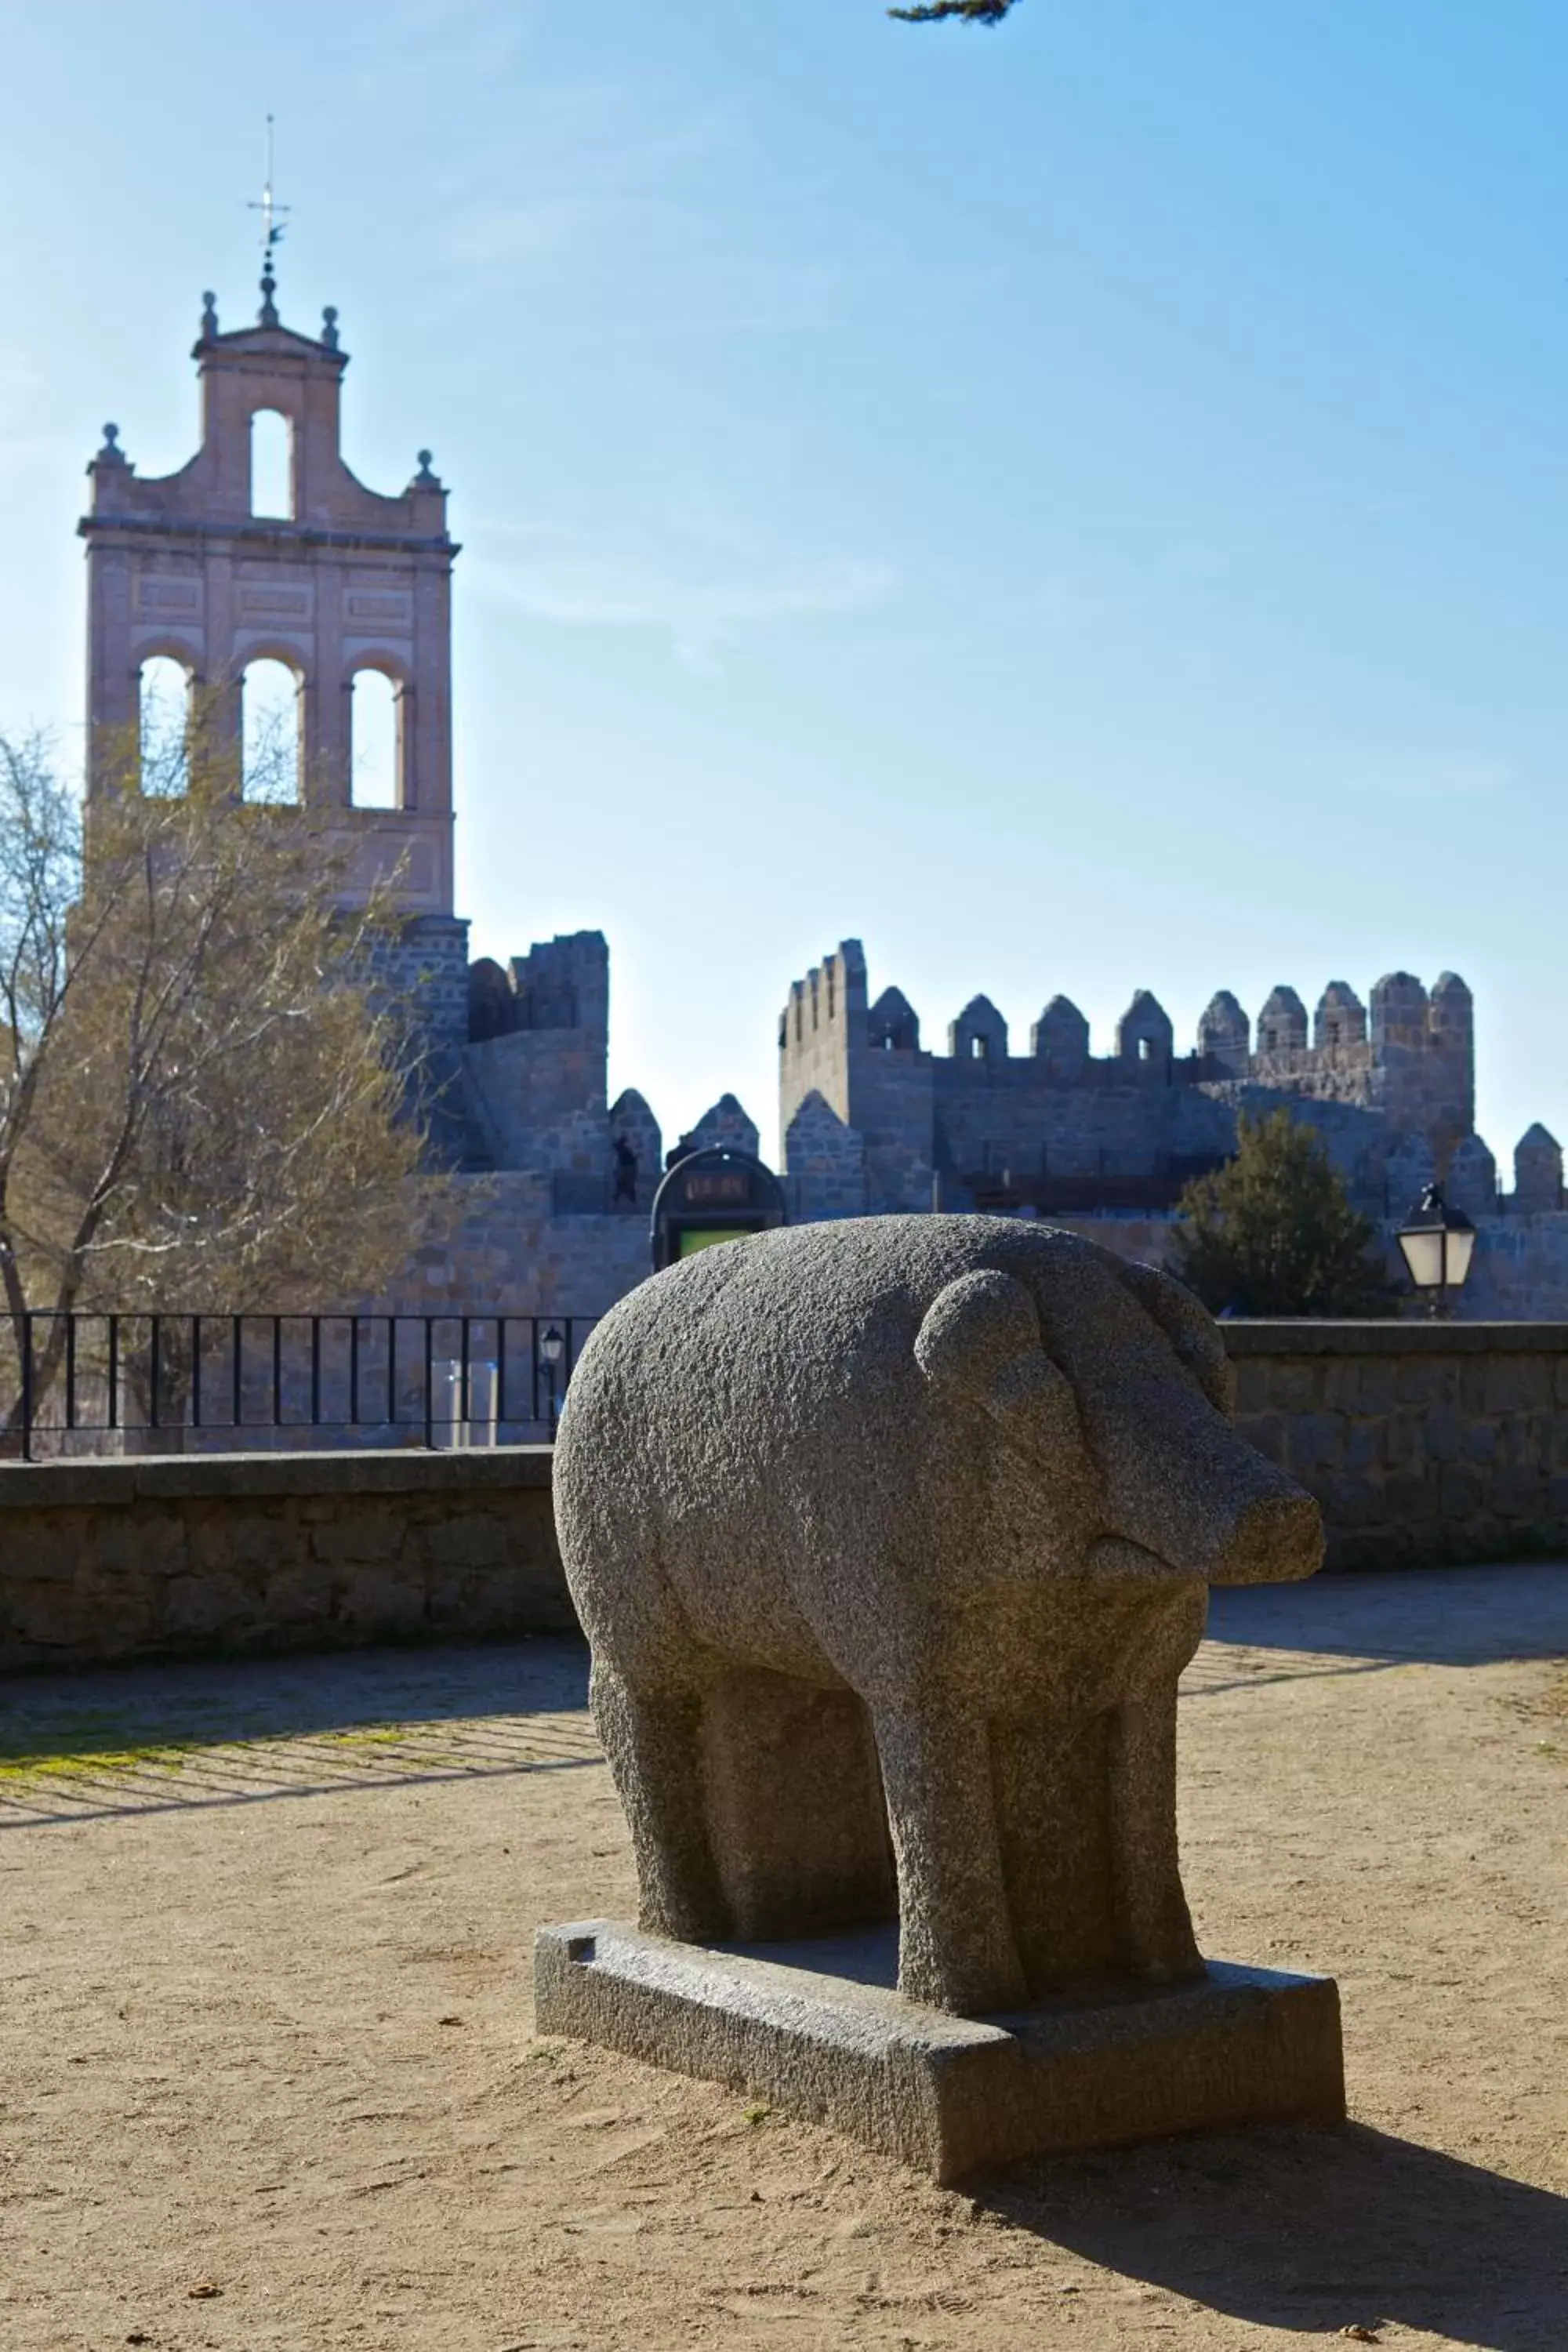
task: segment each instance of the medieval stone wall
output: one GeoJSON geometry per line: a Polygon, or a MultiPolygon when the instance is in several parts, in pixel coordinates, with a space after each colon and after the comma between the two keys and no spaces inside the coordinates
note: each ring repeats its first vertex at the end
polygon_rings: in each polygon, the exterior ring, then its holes
{"type": "Polygon", "coordinates": [[[650,1272],[647,1219],[637,1208],[584,1213],[557,1213],[557,1189],[549,1172],[500,1171],[452,1180],[457,1217],[445,1237],[419,1244],[385,1298],[358,1303],[371,1312],[461,1313],[592,1318],[600,1315],[650,1272]]]}
{"type": "MultiPolygon", "coordinates": [[[[1437,1173],[1456,1165],[1462,1188],[1484,1194],[1491,1156],[1474,1135],[1474,1017],[1469,990],[1456,974],[1443,973],[1429,992],[1412,974],[1386,974],[1363,1003],[1345,982],[1330,982],[1311,1016],[1293,988],[1276,987],[1253,1023],[1231,992],[1221,990],[1204,1012],[1194,1053],[1177,1055],[1169,1018],[1149,991],[1135,992],[1108,1055],[1093,1055],[1085,1016],[1065,996],[1053,997],[1031,1028],[1027,1055],[1012,1052],[1006,1021],[985,996],[974,997],[950,1025],[945,1055],[922,1049],[919,1016],[897,987],[870,1001],[863,949],[849,940],[793,987],[779,1026],[781,1122],[790,1195],[802,1217],[853,1213],[855,1163],[864,1170],[859,1211],[1033,1207],[1050,1216],[1100,1185],[1099,1208],[1169,1205],[1186,1177],[1230,1155],[1239,1114],[1263,1115],[1281,1105],[1317,1130],[1358,1208],[1375,1219],[1397,1219],[1437,1173]]],[[[1533,1129],[1518,1154],[1521,1205],[1557,1206],[1562,1171],[1553,1138],[1533,1129]]]]}

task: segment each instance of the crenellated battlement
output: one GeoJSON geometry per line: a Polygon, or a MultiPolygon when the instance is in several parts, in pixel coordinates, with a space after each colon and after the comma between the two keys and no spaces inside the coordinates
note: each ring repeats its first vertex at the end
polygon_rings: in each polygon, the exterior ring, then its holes
{"type": "Polygon", "coordinates": [[[1089,1021],[1068,997],[1052,996],[1029,1029],[1027,1053],[1013,1052],[1007,1021],[988,996],[973,996],[947,1025],[945,1053],[922,1046],[920,1015],[900,989],[889,987],[870,1005],[863,947],[850,940],[793,985],[779,1026],[782,1130],[815,1095],[813,1136],[826,1109],[864,1142],[868,1207],[891,1208],[986,1198],[999,1187],[1020,1198],[1066,1188],[1158,1192],[1230,1150],[1237,1111],[1287,1100],[1320,1128],[1353,1185],[1368,1201],[1386,1188],[1394,1139],[1415,1136],[1440,1166],[1474,1126],[1474,1022],[1470,991],[1456,974],[1443,973],[1429,992],[1414,975],[1395,971],[1377,981],[1365,1003],[1342,979],[1329,982],[1311,1013],[1293,986],[1277,985],[1252,1019],[1232,991],[1219,990],[1201,1015],[1192,1050],[1178,1053],[1171,1018],[1151,991],[1136,990],[1105,1053],[1094,1053],[1089,1021]]]}

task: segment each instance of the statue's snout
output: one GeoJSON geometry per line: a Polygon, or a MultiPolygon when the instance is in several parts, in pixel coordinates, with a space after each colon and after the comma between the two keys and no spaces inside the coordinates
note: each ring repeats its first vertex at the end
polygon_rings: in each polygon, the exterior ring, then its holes
{"type": "Polygon", "coordinates": [[[1209,1582],[1223,1585],[1297,1580],[1314,1575],[1323,1560],[1324,1538],[1320,1507],[1309,1494],[1282,1478],[1281,1491],[1258,1496],[1240,1508],[1216,1558],[1205,1571],[1209,1582]]]}
{"type": "Polygon", "coordinates": [[[1099,1416],[1096,1452],[1104,1475],[1109,1534],[1138,1546],[1177,1572],[1218,1584],[1296,1580],[1309,1577],[1322,1564],[1323,1537],[1319,1506],[1293,1479],[1239,1436],[1213,1407],[1182,1384],[1169,1383],[1146,1393],[1137,1412],[1123,1409],[1099,1416]]]}

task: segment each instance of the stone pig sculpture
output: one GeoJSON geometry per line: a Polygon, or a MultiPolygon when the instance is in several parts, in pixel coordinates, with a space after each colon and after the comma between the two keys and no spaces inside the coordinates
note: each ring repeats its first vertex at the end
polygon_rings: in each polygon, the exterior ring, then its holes
{"type": "Polygon", "coordinates": [[[567,1580],[593,1650],[592,1706],[632,1832],[645,1929],[695,1942],[782,1937],[897,1915],[902,1993],[960,2014],[1001,2011],[1072,1987],[1187,1978],[1202,1970],[1178,1870],[1174,1788],[1176,1679],[1202,1637],[1208,1584],[1306,1578],[1321,1560],[1317,1505],[1231,1431],[1229,1369],[1212,1318],[1173,1279],[1059,1230],[979,1216],[882,1217],[778,1231],[707,1250],[638,1287],[598,1324],[574,1373],[555,1454],[556,1514],[567,1580]]]}

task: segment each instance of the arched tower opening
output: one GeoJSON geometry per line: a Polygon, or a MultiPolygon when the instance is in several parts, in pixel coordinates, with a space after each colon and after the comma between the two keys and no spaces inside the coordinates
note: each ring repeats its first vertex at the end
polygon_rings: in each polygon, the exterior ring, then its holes
{"type": "Polygon", "coordinates": [[[244,800],[295,805],[302,799],[301,679],[285,661],[264,656],[247,664],[241,681],[241,772],[244,800]]]}
{"type": "Polygon", "coordinates": [[[352,675],[350,697],[350,801],[356,807],[392,810],[406,806],[403,682],[378,667],[362,667],[352,675]]]}
{"type": "Polygon", "coordinates": [[[137,766],[142,792],[169,797],[184,796],[189,786],[189,742],[192,716],[193,678],[189,667],[174,655],[157,655],[142,661],[137,677],[137,766]]]}
{"type": "Polygon", "coordinates": [[[295,520],[294,471],[294,436],[291,420],[279,409],[260,406],[250,417],[250,512],[257,519],[295,520]]]}

